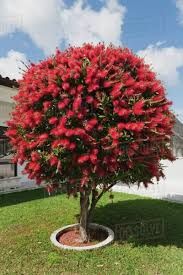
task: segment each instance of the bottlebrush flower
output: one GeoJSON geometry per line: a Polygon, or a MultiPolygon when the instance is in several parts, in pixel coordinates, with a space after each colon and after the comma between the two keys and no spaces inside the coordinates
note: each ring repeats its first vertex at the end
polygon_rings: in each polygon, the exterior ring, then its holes
{"type": "Polygon", "coordinates": [[[66,117],[69,118],[73,117],[74,116],[74,112],[72,110],[68,110],[66,114],[66,117]]]}
{"type": "Polygon", "coordinates": [[[77,96],[74,101],[73,104],[73,111],[77,112],[79,110],[81,106],[82,101],[81,96],[77,96]]]}
{"type": "Polygon", "coordinates": [[[80,74],[79,73],[75,73],[73,77],[75,80],[79,78],[80,78],[80,74]]]}
{"type": "Polygon", "coordinates": [[[96,164],[97,162],[97,155],[95,154],[90,154],[90,156],[89,156],[92,164],[96,164]]]}
{"type": "Polygon", "coordinates": [[[39,160],[40,160],[40,154],[38,152],[34,151],[31,153],[31,158],[33,162],[35,162],[39,160]]]}
{"type": "Polygon", "coordinates": [[[86,98],[86,102],[90,104],[94,101],[93,97],[91,96],[87,96],[86,98]]]}
{"type": "Polygon", "coordinates": [[[118,123],[117,126],[119,130],[121,130],[125,129],[125,123],[118,123]]]}
{"type": "Polygon", "coordinates": [[[66,129],[65,131],[65,135],[68,137],[73,136],[75,132],[75,130],[73,129],[66,129]]]}
{"type": "Polygon", "coordinates": [[[81,113],[78,113],[77,116],[78,119],[82,120],[84,117],[85,116],[81,113]]]}
{"type": "Polygon", "coordinates": [[[102,79],[106,77],[108,73],[108,70],[102,70],[104,71],[100,71],[97,73],[97,77],[102,79]]]}
{"type": "Polygon", "coordinates": [[[50,107],[52,105],[51,102],[52,101],[47,101],[43,102],[44,111],[46,112],[50,107]]]}
{"type": "Polygon", "coordinates": [[[90,93],[97,90],[99,88],[99,84],[95,83],[89,85],[87,91],[88,89],[89,94],[90,93]]]}
{"type": "Polygon", "coordinates": [[[76,148],[76,144],[73,142],[71,142],[68,147],[68,149],[72,151],[76,148]]]}
{"type": "Polygon", "coordinates": [[[112,86],[113,85],[112,81],[105,81],[103,85],[104,85],[104,88],[108,88],[112,86]]]}
{"type": "Polygon", "coordinates": [[[33,116],[34,122],[35,120],[36,125],[40,123],[42,119],[42,114],[39,112],[34,112],[33,116]]]}
{"type": "Polygon", "coordinates": [[[52,125],[57,123],[58,122],[58,118],[56,117],[51,117],[49,120],[49,124],[51,124],[52,125]]]}
{"type": "Polygon", "coordinates": [[[125,129],[130,130],[137,132],[141,132],[144,127],[144,122],[133,122],[135,123],[131,122],[133,123],[126,123],[125,125],[125,129]]]}
{"type": "Polygon", "coordinates": [[[88,123],[85,124],[85,128],[87,131],[91,131],[95,126],[98,122],[99,121],[95,118],[92,119],[86,122],[88,123]]]}
{"type": "Polygon", "coordinates": [[[66,91],[70,89],[70,84],[68,82],[64,82],[62,85],[63,90],[67,90],[66,91]]]}
{"type": "Polygon", "coordinates": [[[77,86],[77,91],[80,93],[83,91],[84,87],[81,83],[80,85],[77,86]]]}
{"type": "Polygon", "coordinates": [[[99,132],[103,131],[104,127],[102,125],[98,125],[97,129],[99,132]]]}
{"type": "Polygon", "coordinates": [[[143,100],[139,100],[141,101],[136,102],[133,107],[133,113],[136,115],[140,115],[144,114],[144,110],[143,109],[144,105],[144,101],[143,100]]]}
{"type": "Polygon", "coordinates": [[[58,103],[58,109],[63,109],[68,105],[70,101],[69,98],[64,98],[63,100],[58,103]]]}
{"type": "Polygon", "coordinates": [[[6,132],[6,136],[8,137],[12,136],[13,137],[17,135],[17,130],[15,129],[8,129],[6,132]]]}
{"type": "Polygon", "coordinates": [[[124,117],[128,116],[131,112],[132,111],[124,108],[120,108],[118,112],[117,112],[120,117],[124,117]]]}
{"type": "Polygon", "coordinates": [[[135,92],[133,89],[126,89],[123,94],[128,97],[133,95],[135,92]]]}
{"type": "Polygon", "coordinates": [[[122,83],[117,83],[117,85],[116,83],[112,89],[111,94],[111,95],[113,98],[114,99],[119,97],[120,95],[121,97],[121,89],[123,85],[122,83]]]}
{"type": "Polygon", "coordinates": [[[89,160],[89,155],[83,155],[79,157],[77,161],[79,164],[83,164],[85,162],[89,160]]]}
{"type": "Polygon", "coordinates": [[[55,156],[51,156],[51,158],[49,160],[51,166],[57,166],[59,159],[55,156]]]}
{"type": "Polygon", "coordinates": [[[44,133],[39,136],[39,141],[44,141],[48,139],[49,135],[46,133],[44,133]]]}
{"type": "Polygon", "coordinates": [[[110,128],[109,131],[109,135],[114,139],[119,139],[120,135],[116,128],[110,128]]]}

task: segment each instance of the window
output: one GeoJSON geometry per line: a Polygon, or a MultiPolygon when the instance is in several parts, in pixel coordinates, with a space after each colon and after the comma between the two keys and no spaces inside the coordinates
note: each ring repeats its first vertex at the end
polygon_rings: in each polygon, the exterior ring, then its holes
{"type": "Polygon", "coordinates": [[[8,138],[5,135],[6,127],[0,127],[0,178],[12,177],[17,176],[17,166],[16,164],[12,164],[11,161],[12,156],[11,151],[11,146],[10,146],[8,138]]]}

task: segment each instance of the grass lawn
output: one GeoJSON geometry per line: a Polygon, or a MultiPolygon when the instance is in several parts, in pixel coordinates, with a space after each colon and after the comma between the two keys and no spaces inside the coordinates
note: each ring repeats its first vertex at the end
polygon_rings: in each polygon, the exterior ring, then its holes
{"type": "Polygon", "coordinates": [[[183,205],[174,203],[119,193],[115,193],[113,202],[112,204],[107,195],[100,201],[95,213],[95,222],[113,227],[116,224],[134,221],[158,218],[163,218],[165,222],[164,237],[157,240],[149,240],[143,241],[133,240],[122,243],[117,241],[111,245],[103,249],[94,251],[82,252],[61,251],[54,247],[50,242],[49,238],[51,233],[56,229],[62,226],[76,222],[75,214],[78,214],[79,199],[69,199],[64,195],[60,195],[48,197],[43,190],[36,190],[4,195],[0,195],[0,275],[8,274],[24,274],[28,275],[37,274],[105,274],[160,274],[183,275],[183,205]]]}

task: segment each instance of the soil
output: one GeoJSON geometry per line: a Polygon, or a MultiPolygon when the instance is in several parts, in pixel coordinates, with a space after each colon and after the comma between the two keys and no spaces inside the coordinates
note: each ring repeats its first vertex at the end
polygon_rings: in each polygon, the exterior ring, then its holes
{"type": "Polygon", "coordinates": [[[80,234],[78,229],[69,229],[71,230],[62,233],[57,239],[61,244],[71,246],[90,246],[98,243],[106,239],[108,235],[107,234],[107,233],[99,229],[97,230],[91,230],[90,228],[89,235],[89,240],[87,243],[83,243],[81,239],[80,234]]]}

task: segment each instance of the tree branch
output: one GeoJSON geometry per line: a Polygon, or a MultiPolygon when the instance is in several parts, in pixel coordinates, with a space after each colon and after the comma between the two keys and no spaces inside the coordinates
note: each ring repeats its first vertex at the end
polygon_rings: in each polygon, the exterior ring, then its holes
{"type": "Polygon", "coordinates": [[[98,196],[94,195],[96,194],[96,190],[94,190],[96,189],[92,190],[92,199],[89,211],[88,212],[88,223],[92,222],[91,221],[92,216],[93,212],[94,209],[97,203],[103,195],[106,192],[113,187],[116,183],[117,182],[110,184],[105,190],[103,187],[103,189],[99,195],[98,196]]]}

